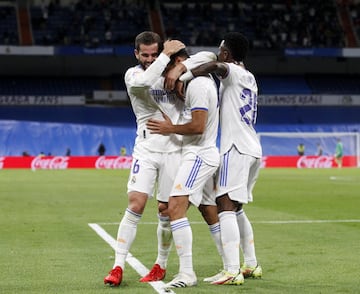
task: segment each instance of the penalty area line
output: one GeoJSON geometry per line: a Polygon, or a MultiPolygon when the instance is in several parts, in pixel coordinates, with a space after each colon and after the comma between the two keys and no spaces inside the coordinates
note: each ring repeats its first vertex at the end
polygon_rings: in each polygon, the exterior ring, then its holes
{"type": "MultiPolygon", "coordinates": [[[[116,240],[109,234],[99,225],[95,223],[89,223],[88,225],[108,244],[115,250],[116,250],[116,240]]],[[[146,275],[149,271],[149,269],[145,267],[142,263],[129,252],[127,256],[126,261],[140,276],[142,276],[146,275]]],[[[155,282],[151,282],[147,283],[149,284],[153,287],[156,292],[160,294],[169,293],[175,294],[175,292],[169,289],[164,290],[165,286],[165,283],[161,281],[157,281],[155,282]]]]}

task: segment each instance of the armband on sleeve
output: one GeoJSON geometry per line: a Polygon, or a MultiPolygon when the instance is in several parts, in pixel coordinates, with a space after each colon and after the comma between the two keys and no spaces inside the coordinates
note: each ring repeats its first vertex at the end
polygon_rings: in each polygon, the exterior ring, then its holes
{"type": "Polygon", "coordinates": [[[188,71],[193,69],[198,66],[208,62],[215,61],[217,60],[217,57],[215,53],[208,51],[202,51],[190,56],[191,57],[182,62],[188,71]]]}
{"type": "Polygon", "coordinates": [[[188,81],[194,78],[194,76],[190,70],[189,70],[183,74],[179,77],[179,80],[182,82],[188,81]]]}

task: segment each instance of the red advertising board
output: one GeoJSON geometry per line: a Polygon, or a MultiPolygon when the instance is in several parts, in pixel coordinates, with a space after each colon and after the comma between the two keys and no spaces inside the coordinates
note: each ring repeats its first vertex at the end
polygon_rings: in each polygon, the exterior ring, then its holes
{"type": "Polygon", "coordinates": [[[132,157],[130,156],[42,156],[32,157],[0,157],[0,169],[11,168],[20,168],[36,170],[41,169],[59,169],[82,168],[111,169],[122,169],[131,167],[132,157]]]}
{"type": "MultiPolygon", "coordinates": [[[[337,164],[333,156],[264,156],[262,159],[262,167],[267,168],[277,168],[275,167],[284,168],[330,168],[337,167],[337,164]]],[[[345,167],[357,167],[357,160],[356,156],[344,156],[342,166],[345,167]]]]}
{"type": "MultiPolygon", "coordinates": [[[[127,169],[131,167],[132,157],[130,156],[48,156],[26,157],[0,156],[0,169],[14,169],[18,168],[35,170],[42,169],[59,169],[82,168],[111,169],[127,169]]],[[[330,156],[264,156],[262,159],[262,168],[332,168],[337,167],[334,157],[330,156]]],[[[343,161],[343,167],[357,167],[357,160],[356,156],[344,156],[343,161]]]]}

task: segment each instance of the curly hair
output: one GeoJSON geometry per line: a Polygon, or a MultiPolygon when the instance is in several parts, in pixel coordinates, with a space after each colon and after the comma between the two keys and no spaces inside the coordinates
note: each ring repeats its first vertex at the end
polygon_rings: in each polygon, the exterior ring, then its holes
{"type": "Polygon", "coordinates": [[[230,51],[233,58],[235,60],[240,62],[244,60],[247,55],[249,48],[249,42],[247,38],[242,34],[238,32],[230,32],[224,35],[224,44],[226,48],[230,51]]]}

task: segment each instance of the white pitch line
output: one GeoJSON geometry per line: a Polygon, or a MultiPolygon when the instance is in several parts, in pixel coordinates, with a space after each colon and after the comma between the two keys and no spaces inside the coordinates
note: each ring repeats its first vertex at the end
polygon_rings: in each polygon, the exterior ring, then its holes
{"type": "MultiPolygon", "coordinates": [[[[88,225],[107,243],[115,250],[116,250],[116,240],[102,228],[99,224],[93,223],[89,223],[88,225]]],[[[144,265],[129,252],[127,256],[126,261],[140,276],[142,276],[146,275],[149,271],[144,265]]],[[[156,281],[158,282],[151,282],[147,283],[150,284],[154,289],[157,293],[161,294],[168,293],[175,294],[175,292],[169,289],[170,290],[165,290],[164,288],[165,284],[161,281],[156,281]]]]}
{"type": "Polygon", "coordinates": [[[262,221],[252,222],[252,223],[271,224],[299,224],[304,223],[304,224],[308,223],[312,224],[310,223],[356,223],[360,222],[360,219],[351,219],[347,220],[299,220],[275,221],[262,221]]]}
{"type": "MultiPolygon", "coordinates": [[[[291,224],[312,223],[356,223],[360,222],[360,219],[346,219],[342,220],[284,220],[264,221],[251,221],[252,224],[260,223],[261,224],[291,224]]],[[[120,223],[116,222],[105,222],[101,223],[100,221],[99,225],[117,225],[120,223]]],[[[141,222],[138,224],[147,225],[155,225],[158,223],[156,222],[141,222]]],[[[190,222],[190,224],[205,224],[205,222],[201,221],[202,222],[195,221],[194,222],[190,222]]]]}

